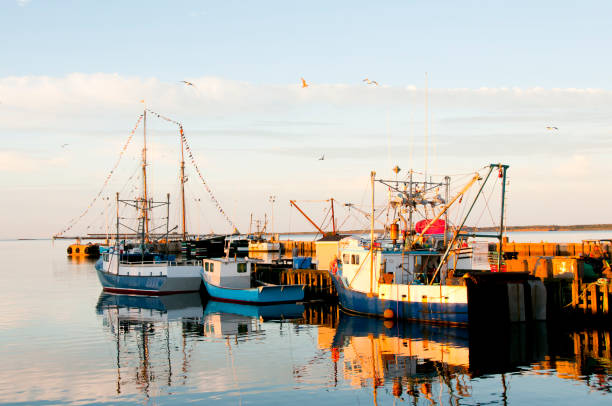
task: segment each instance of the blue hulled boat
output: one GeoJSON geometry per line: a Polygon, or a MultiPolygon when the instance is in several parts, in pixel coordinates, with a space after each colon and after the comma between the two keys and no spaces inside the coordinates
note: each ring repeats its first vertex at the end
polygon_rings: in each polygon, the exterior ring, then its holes
{"type": "Polygon", "coordinates": [[[273,285],[260,283],[261,286],[252,287],[251,267],[253,262],[244,259],[204,259],[203,264],[203,280],[208,294],[213,298],[220,301],[253,304],[268,304],[291,303],[304,300],[304,285],[273,285]]]}

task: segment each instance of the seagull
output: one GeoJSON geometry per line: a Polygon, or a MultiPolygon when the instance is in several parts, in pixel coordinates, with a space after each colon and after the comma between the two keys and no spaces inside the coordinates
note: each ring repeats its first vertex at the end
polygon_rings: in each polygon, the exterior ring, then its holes
{"type": "Polygon", "coordinates": [[[363,82],[367,82],[366,83],[371,85],[372,84],[376,86],[378,86],[378,82],[368,79],[370,78],[367,78],[363,79],[363,82]]]}
{"type": "Polygon", "coordinates": [[[183,83],[188,86],[191,86],[195,88],[197,87],[192,83],[188,81],[182,80],[183,81],[179,81],[179,83],[183,83]]]}
{"type": "Polygon", "coordinates": [[[319,158],[317,159],[320,160],[322,160],[320,161],[324,160],[325,156],[324,154],[319,158]]]}
{"type": "Polygon", "coordinates": [[[301,78],[302,86],[302,88],[305,88],[309,86],[307,83],[304,79],[305,78],[301,78]]]}
{"type": "Polygon", "coordinates": [[[62,144],[61,147],[62,148],[64,148],[70,144],[64,143],[66,144],[62,144]]]}
{"type": "Polygon", "coordinates": [[[546,129],[549,130],[558,130],[558,127],[552,126],[547,126],[546,129]]]}

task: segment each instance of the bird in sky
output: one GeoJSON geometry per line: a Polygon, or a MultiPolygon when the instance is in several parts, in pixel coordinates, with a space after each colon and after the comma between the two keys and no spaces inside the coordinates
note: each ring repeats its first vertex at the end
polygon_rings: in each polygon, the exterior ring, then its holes
{"type": "Polygon", "coordinates": [[[364,81],[362,82],[366,82],[368,84],[378,86],[378,82],[368,79],[370,78],[366,78],[362,80],[364,81]]]}
{"type": "Polygon", "coordinates": [[[552,126],[547,126],[546,129],[549,130],[558,130],[558,127],[552,126]]]}
{"type": "Polygon", "coordinates": [[[70,144],[64,143],[66,144],[62,144],[61,147],[62,148],[64,148],[70,144]]]}
{"type": "Polygon", "coordinates": [[[183,80],[178,82],[183,83],[188,86],[193,86],[191,87],[197,88],[194,84],[188,81],[183,80]]]}
{"type": "Polygon", "coordinates": [[[325,154],[324,154],[319,158],[317,159],[320,160],[322,160],[320,161],[324,160],[325,156],[325,154]]]}
{"type": "Polygon", "coordinates": [[[307,83],[304,79],[305,78],[301,78],[302,86],[302,88],[305,88],[309,86],[307,83]]]}

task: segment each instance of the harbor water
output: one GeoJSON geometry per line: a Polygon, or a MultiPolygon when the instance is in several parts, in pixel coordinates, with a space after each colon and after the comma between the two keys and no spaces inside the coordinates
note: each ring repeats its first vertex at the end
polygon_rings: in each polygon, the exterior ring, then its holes
{"type": "MultiPolygon", "coordinates": [[[[351,404],[449,404],[453,405],[500,404],[569,404],[608,405],[612,403],[612,369],[610,329],[535,324],[510,326],[502,331],[490,331],[486,325],[455,329],[395,322],[345,315],[332,304],[322,303],[259,307],[210,302],[196,294],[178,295],[161,298],[103,294],[91,260],[67,258],[67,241],[32,240],[28,241],[1,241],[3,291],[0,297],[0,404],[184,404],[198,402],[239,405],[302,404],[334,405],[351,404]]],[[[531,237],[531,241],[554,241],[563,231],[531,237]]],[[[579,236],[565,236],[579,242],[579,236]]]]}

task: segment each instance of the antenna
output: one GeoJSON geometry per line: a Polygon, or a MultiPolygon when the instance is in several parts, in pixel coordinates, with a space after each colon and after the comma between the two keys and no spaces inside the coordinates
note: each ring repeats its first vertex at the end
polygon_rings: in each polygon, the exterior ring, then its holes
{"type": "Polygon", "coordinates": [[[427,182],[428,164],[428,75],[425,71],[425,121],[424,125],[425,133],[425,165],[424,172],[425,182],[427,182]]]}

